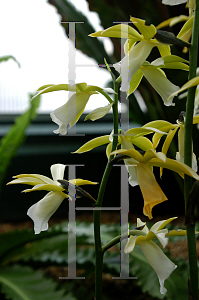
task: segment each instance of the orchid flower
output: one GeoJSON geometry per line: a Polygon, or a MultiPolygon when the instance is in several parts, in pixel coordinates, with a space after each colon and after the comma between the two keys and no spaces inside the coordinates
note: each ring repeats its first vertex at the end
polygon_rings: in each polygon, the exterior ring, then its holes
{"type": "Polygon", "coordinates": [[[137,221],[137,227],[144,227],[140,230],[137,230],[137,235],[130,235],[129,241],[127,243],[124,250],[125,253],[128,254],[133,251],[136,245],[138,245],[145,256],[149,263],[156,273],[158,277],[160,285],[160,293],[164,295],[167,291],[164,286],[164,282],[177,267],[163,252],[159,246],[152,240],[157,238],[164,249],[168,242],[168,236],[186,235],[186,230],[173,230],[169,232],[168,229],[164,228],[166,225],[177,217],[173,217],[166,220],[163,220],[155,223],[149,230],[145,223],[138,218],[137,221]]]}
{"type": "MultiPolygon", "coordinates": [[[[126,131],[126,132],[122,129],[118,129],[118,142],[117,146],[121,145],[122,143],[121,136],[125,136],[125,138],[129,140],[132,144],[136,146],[142,150],[145,151],[149,149],[153,149],[153,145],[149,139],[143,136],[152,133],[158,133],[162,135],[166,134],[166,132],[162,131],[161,130],[161,126],[160,126],[156,128],[148,127],[143,128],[145,127],[132,128],[126,131]]],[[[107,144],[106,153],[108,159],[109,159],[111,151],[113,139],[113,129],[111,133],[112,134],[98,137],[91,140],[86,143],[73,153],[77,153],[79,154],[87,152],[97,147],[107,144]]],[[[163,128],[165,126],[164,122],[163,124],[163,128]]]]}
{"type": "MultiPolygon", "coordinates": [[[[41,190],[48,191],[48,194],[43,197],[40,201],[33,205],[28,209],[27,215],[33,220],[34,224],[34,228],[35,234],[39,234],[42,231],[46,231],[48,228],[48,222],[50,218],[58,208],[61,204],[64,199],[67,198],[71,199],[70,195],[66,194],[65,190],[59,182],[64,177],[65,165],[61,164],[55,164],[51,166],[52,179],[42,175],[34,174],[23,174],[12,177],[16,179],[8,183],[8,185],[13,184],[26,184],[34,186],[30,189],[27,189],[22,192],[29,192],[41,190]]],[[[68,182],[76,186],[88,184],[92,185],[97,183],[86,180],[80,179],[73,179],[68,182]]]]}
{"type": "Polygon", "coordinates": [[[113,26],[105,30],[96,32],[89,35],[92,37],[107,37],[128,38],[124,46],[125,56],[120,62],[113,65],[116,70],[122,75],[122,80],[121,91],[128,91],[130,87],[130,83],[132,79],[136,73],[146,60],[153,48],[157,46],[161,56],[170,55],[170,47],[162,43],[158,42],[155,38],[157,31],[154,25],[151,24],[150,26],[145,25],[145,21],[137,18],[131,17],[130,19],[132,23],[136,26],[137,30],[125,24],[121,24],[113,26]]]}
{"type": "Polygon", "coordinates": [[[70,84],[46,85],[39,88],[37,93],[34,97],[38,96],[38,95],[50,92],[64,90],[73,92],[73,94],[70,98],[65,104],[58,108],[50,114],[52,121],[59,125],[58,129],[53,132],[55,133],[59,133],[64,136],[67,132],[67,126],[70,125],[70,127],[74,126],[77,122],[82,114],[90,97],[95,94],[101,93],[106,97],[109,102],[108,106],[97,108],[85,118],[93,121],[101,118],[109,112],[113,104],[113,100],[110,97],[106,92],[111,93],[115,93],[113,89],[109,88],[105,88],[103,89],[99,87],[95,86],[90,86],[85,83],[80,83],[75,85],[72,81],[70,84]]]}
{"type": "Polygon", "coordinates": [[[166,5],[172,5],[170,6],[182,4],[187,2],[187,0],[163,0],[162,3],[166,5]]]}
{"type": "Polygon", "coordinates": [[[168,55],[157,59],[151,63],[145,61],[140,67],[132,78],[130,82],[130,87],[127,93],[128,96],[135,91],[139,84],[143,76],[144,76],[156,91],[161,97],[163,101],[166,106],[174,105],[176,104],[172,103],[173,98],[169,98],[171,94],[179,90],[179,87],[170,82],[167,78],[165,74],[162,69],[163,68],[178,69],[189,70],[189,67],[185,63],[189,62],[177,56],[172,55],[168,55]]]}
{"type": "MultiPolygon", "coordinates": [[[[176,122],[176,124],[172,124],[164,121],[165,122],[165,126],[161,127],[161,131],[166,131],[167,133],[165,140],[162,147],[162,152],[166,155],[170,146],[171,143],[177,131],[178,131],[178,151],[176,154],[176,160],[181,162],[184,163],[184,124],[185,114],[186,113],[182,112],[179,117],[179,118],[176,122]]],[[[158,133],[154,133],[153,140],[153,145],[155,149],[159,143],[160,140],[163,135],[162,134],[157,132],[158,133]]],[[[142,127],[152,127],[159,128],[158,123],[162,124],[163,121],[160,121],[156,120],[158,121],[153,121],[146,124],[142,127]]],[[[195,154],[194,154],[192,150],[192,168],[196,173],[198,168],[197,166],[197,162],[195,154]]],[[[199,116],[194,116],[193,119],[193,124],[195,124],[199,123],[199,116]]],[[[162,174],[162,167],[161,169],[161,176],[162,174]]]]}
{"type": "MultiPolygon", "coordinates": [[[[124,159],[125,164],[129,173],[129,184],[133,186],[139,185],[144,199],[143,213],[150,219],[152,218],[152,208],[156,205],[168,199],[165,195],[157,182],[153,173],[153,167],[161,167],[169,169],[176,172],[184,178],[184,174],[189,175],[199,181],[199,176],[194,170],[183,163],[172,159],[167,158],[164,153],[156,151],[152,149],[147,150],[143,155],[138,151],[134,149],[133,145],[125,137],[121,137],[122,141],[122,149],[116,150],[111,153],[111,155],[118,154],[124,155],[124,157],[119,159],[124,159]]],[[[117,156],[113,161],[115,160],[117,163],[117,156]]]]}

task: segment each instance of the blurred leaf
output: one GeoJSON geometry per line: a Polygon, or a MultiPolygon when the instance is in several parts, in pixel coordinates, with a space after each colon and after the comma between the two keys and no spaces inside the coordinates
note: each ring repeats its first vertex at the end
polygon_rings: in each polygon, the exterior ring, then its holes
{"type": "Polygon", "coordinates": [[[19,67],[20,67],[20,63],[16,60],[16,58],[10,55],[5,56],[1,57],[0,58],[0,62],[6,61],[10,59],[14,60],[17,64],[18,66],[19,67]]]}
{"type": "MultiPolygon", "coordinates": [[[[96,60],[98,64],[104,64],[104,57],[110,65],[112,63],[109,55],[105,52],[104,46],[102,42],[95,38],[88,37],[89,33],[90,34],[96,31],[95,30],[88,20],[85,15],[84,15],[73,6],[71,2],[64,0],[48,0],[48,2],[57,8],[58,12],[62,17],[62,22],[84,22],[84,24],[76,24],[75,28],[76,32],[76,38],[75,42],[76,44],[76,48],[82,51],[83,53],[96,60]]],[[[68,23],[64,23],[60,24],[63,26],[68,36],[68,23]]]]}
{"type": "MultiPolygon", "coordinates": [[[[26,229],[20,230],[16,230],[5,233],[0,234],[0,262],[1,264],[5,264],[11,261],[20,253],[21,250],[21,255],[23,258],[24,252],[25,252],[29,253],[29,249],[31,245],[30,243],[34,241],[38,241],[45,240],[46,237],[51,237],[55,236],[57,237],[61,234],[65,234],[66,235],[68,231],[68,226],[65,222],[61,225],[56,225],[52,226],[49,230],[36,235],[33,230],[26,229]]],[[[56,248],[56,244],[54,244],[54,248],[56,248]]]]}
{"type": "Polygon", "coordinates": [[[11,266],[0,270],[0,283],[2,287],[2,292],[6,294],[6,299],[19,300],[33,300],[37,299],[48,300],[53,300],[57,299],[62,300],[77,300],[70,294],[64,295],[65,290],[57,290],[57,284],[50,279],[45,278],[42,272],[34,270],[28,267],[21,266],[15,265],[16,266],[11,266]]]}
{"type": "Polygon", "coordinates": [[[0,186],[1,186],[3,178],[4,178],[6,171],[10,163],[12,158],[16,155],[17,150],[22,143],[24,142],[25,136],[25,131],[27,127],[34,118],[36,115],[36,111],[39,106],[40,101],[40,97],[37,97],[30,102],[30,107],[25,113],[20,116],[16,118],[15,123],[10,129],[6,135],[1,139],[0,144],[0,186]]]}

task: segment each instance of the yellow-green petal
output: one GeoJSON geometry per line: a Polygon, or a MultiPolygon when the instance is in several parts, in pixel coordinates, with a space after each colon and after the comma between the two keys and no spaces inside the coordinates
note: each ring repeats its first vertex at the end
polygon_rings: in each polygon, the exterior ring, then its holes
{"type": "Polygon", "coordinates": [[[50,191],[55,192],[62,192],[64,189],[60,186],[53,184],[39,184],[35,186],[31,189],[27,189],[22,192],[26,192],[24,193],[29,192],[30,192],[38,190],[42,190],[52,192],[50,191]]]}
{"type": "Polygon", "coordinates": [[[86,185],[94,185],[98,184],[98,182],[94,182],[87,180],[85,180],[79,178],[75,179],[69,180],[69,184],[70,183],[77,186],[86,185]]]}
{"type": "Polygon", "coordinates": [[[143,128],[147,127],[159,129],[159,130],[164,131],[161,129],[167,126],[171,126],[171,130],[172,129],[176,127],[172,124],[166,121],[162,120],[155,120],[157,121],[152,121],[148,123],[146,123],[143,127],[143,128]]]}
{"type": "Polygon", "coordinates": [[[181,87],[180,89],[169,96],[168,101],[171,97],[172,98],[182,92],[189,88],[190,88],[199,84],[199,76],[196,77],[190,80],[181,87]]]}
{"type": "Polygon", "coordinates": [[[193,28],[194,15],[193,17],[192,15],[192,17],[188,19],[186,23],[184,24],[179,33],[177,36],[178,38],[182,38],[189,30],[193,28]]]}
{"type": "Polygon", "coordinates": [[[168,151],[169,145],[170,147],[171,142],[173,139],[175,134],[179,127],[179,126],[177,127],[173,130],[170,131],[167,136],[165,140],[162,148],[162,152],[166,155],[168,151]]]}
{"type": "MultiPolygon", "coordinates": [[[[54,85],[48,86],[45,88],[41,90],[42,87],[41,87],[37,90],[40,92],[36,94],[32,99],[39,95],[50,92],[64,90],[68,91],[69,89],[69,84],[56,84],[58,85],[54,85]]],[[[74,85],[75,90],[76,92],[76,88],[74,85]]],[[[44,85],[43,87],[45,87],[44,85]]]]}
{"type": "Polygon", "coordinates": [[[149,139],[145,137],[139,136],[141,137],[133,137],[128,139],[131,140],[132,143],[144,151],[146,151],[150,149],[153,149],[153,145],[149,139]]]}
{"type": "Polygon", "coordinates": [[[183,163],[172,159],[166,158],[166,161],[164,162],[158,159],[159,158],[154,158],[149,161],[148,164],[149,165],[157,167],[161,167],[169,169],[175,172],[179,173],[180,176],[184,177],[183,174],[185,174],[196,179],[197,180],[199,180],[199,175],[191,168],[185,164],[183,163]]]}
{"type": "Polygon", "coordinates": [[[128,96],[132,94],[137,88],[140,83],[140,80],[141,82],[143,75],[143,73],[139,68],[132,78],[130,82],[130,88],[127,93],[128,96]]]}
{"type": "MultiPolygon", "coordinates": [[[[180,229],[176,230],[172,230],[168,232],[165,236],[167,237],[174,236],[186,236],[187,234],[186,230],[183,230],[180,229]]],[[[199,233],[199,232],[196,231],[196,234],[199,233]]]]}
{"type": "Polygon", "coordinates": [[[169,218],[165,220],[160,221],[154,224],[155,225],[157,225],[153,227],[156,228],[158,232],[160,230],[161,230],[168,224],[174,220],[178,218],[176,217],[171,217],[173,218],[169,218]]]}
{"type": "Polygon", "coordinates": [[[170,46],[168,45],[164,45],[159,43],[158,45],[157,43],[157,47],[161,56],[163,57],[168,55],[172,55],[171,54],[170,46]]]}
{"type": "Polygon", "coordinates": [[[148,26],[144,24],[147,22],[144,20],[132,17],[130,19],[133,24],[137,27],[139,31],[143,36],[145,40],[149,40],[153,38],[156,33],[156,29],[154,25],[152,24],[148,26]]]}
{"type": "Polygon", "coordinates": [[[87,152],[95,148],[108,143],[110,142],[109,139],[109,135],[105,135],[105,136],[98,137],[91,140],[86,143],[77,150],[74,152],[72,153],[82,153],[87,152]]]}
{"type": "Polygon", "coordinates": [[[111,142],[107,145],[106,150],[106,155],[108,159],[109,159],[112,147],[112,142],[111,142]]]}
{"type": "Polygon", "coordinates": [[[178,56],[174,55],[166,55],[168,56],[161,57],[153,61],[151,64],[152,65],[159,68],[163,68],[178,69],[189,70],[189,66],[185,65],[190,63],[186,60],[178,56]]]}
{"type": "Polygon", "coordinates": [[[113,26],[101,31],[96,32],[89,35],[89,36],[94,37],[108,37],[125,38],[134,39],[138,41],[143,39],[143,37],[133,28],[132,27],[125,24],[120,24],[113,26]]]}
{"type": "Polygon", "coordinates": [[[199,123],[199,116],[194,116],[193,119],[193,124],[195,124],[199,123]]]}
{"type": "Polygon", "coordinates": [[[131,149],[127,150],[125,149],[118,149],[120,150],[116,150],[111,153],[112,154],[123,154],[128,156],[134,159],[139,162],[142,162],[143,161],[143,157],[137,150],[131,149]]]}
{"type": "Polygon", "coordinates": [[[105,116],[110,110],[111,109],[114,102],[113,103],[106,105],[108,106],[97,108],[94,110],[89,114],[88,114],[84,120],[85,121],[89,119],[93,121],[97,120],[105,116]]]}
{"type": "Polygon", "coordinates": [[[164,153],[160,152],[156,152],[155,150],[151,149],[147,151],[146,151],[143,157],[143,159],[142,163],[146,163],[145,164],[149,162],[151,159],[156,158],[160,159],[160,160],[165,162],[166,160],[166,155],[165,157],[164,153]]]}
{"type": "Polygon", "coordinates": [[[177,17],[170,18],[162,22],[155,28],[160,29],[161,29],[161,28],[169,26],[171,27],[180,22],[186,21],[190,18],[189,17],[185,15],[181,15],[179,16],[175,16],[177,17]]]}

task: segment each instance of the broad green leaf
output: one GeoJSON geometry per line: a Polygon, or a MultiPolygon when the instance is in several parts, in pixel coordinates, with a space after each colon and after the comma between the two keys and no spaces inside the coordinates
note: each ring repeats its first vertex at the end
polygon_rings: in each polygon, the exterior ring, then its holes
{"type": "Polygon", "coordinates": [[[40,101],[40,97],[36,97],[33,101],[30,102],[30,108],[24,113],[20,116],[16,118],[15,123],[10,129],[5,136],[1,139],[0,144],[0,187],[5,174],[7,169],[10,163],[12,158],[16,155],[17,150],[24,141],[25,137],[25,131],[28,126],[35,117],[36,115],[36,111],[39,106],[40,101]]]}
{"type": "Polygon", "coordinates": [[[0,57],[0,62],[3,62],[8,60],[10,59],[14,60],[17,64],[19,68],[20,67],[20,63],[16,60],[16,58],[10,55],[6,56],[4,56],[0,57]]]}
{"type": "Polygon", "coordinates": [[[57,290],[57,284],[50,279],[45,278],[41,271],[35,271],[29,267],[16,265],[11,267],[2,268],[0,271],[0,278],[1,290],[9,299],[16,300],[33,300],[37,299],[48,300],[53,300],[57,299],[62,300],[77,300],[70,294],[64,296],[65,290],[57,290]]]}

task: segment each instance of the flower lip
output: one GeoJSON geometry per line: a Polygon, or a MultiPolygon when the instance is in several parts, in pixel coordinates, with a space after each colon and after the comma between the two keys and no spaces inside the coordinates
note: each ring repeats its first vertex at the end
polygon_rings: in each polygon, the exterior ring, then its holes
{"type": "Polygon", "coordinates": [[[73,195],[74,193],[76,197],[79,198],[83,197],[89,199],[92,203],[96,203],[96,201],[90,194],[80,187],[72,184],[72,183],[68,181],[63,179],[64,180],[57,180],[61,185],[64,189],[63,193],[68,194],[68,195],[72,192],[73,195]]]}

